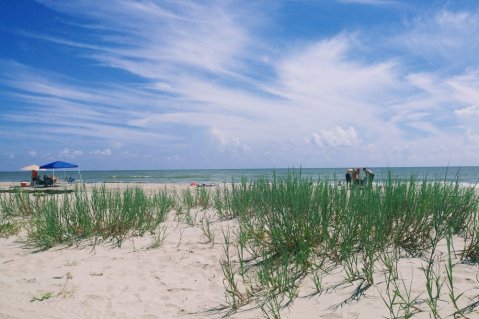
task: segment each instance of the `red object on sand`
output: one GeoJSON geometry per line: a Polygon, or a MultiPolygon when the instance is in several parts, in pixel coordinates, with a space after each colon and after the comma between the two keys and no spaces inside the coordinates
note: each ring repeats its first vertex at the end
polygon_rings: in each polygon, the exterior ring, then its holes
{"type": "Polygon", "coordinates": [[[198,183],[194,182],[190,183],[190,186],[198,186],[198,183]]]}

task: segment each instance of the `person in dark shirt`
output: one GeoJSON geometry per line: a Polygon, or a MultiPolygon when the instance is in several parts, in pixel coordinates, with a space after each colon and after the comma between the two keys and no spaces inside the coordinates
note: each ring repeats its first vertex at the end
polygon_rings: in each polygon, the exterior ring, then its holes
{"type": "Polygon", "coordinates": [[[354,169],[350,168],[348,169],[347,170],[345,175],[346,181],[346,187],[351,187],[352,176],[354,169]]]}

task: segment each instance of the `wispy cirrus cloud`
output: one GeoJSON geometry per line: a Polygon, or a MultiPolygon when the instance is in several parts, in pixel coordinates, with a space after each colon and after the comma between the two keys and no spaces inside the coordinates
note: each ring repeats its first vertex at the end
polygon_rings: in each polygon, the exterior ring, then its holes
{"type": "MultiPolygon", "coordinates": [[[[41,1],[46,5],[69,14],[79,14],[95,20],[95,24],[85,26],[94,30],[100,28],[103,32],[99,36],[102,44],[100,48],[90,46],[95,52],[90,57],[109,66],[123,69],[143,77],[169,80],[170,72],[183,64],[192,68],[191,72],[231,73],[242,66],[238,57],[243,56],[251,43],[251,36],[246,28],[252,17],[239,16],[242,7],[237,7],[238,15],[233,13],[226,3],[214,1],[205,3],[185,2],[157,2],[117,1],[113,3],[84,2],[80,3],[59,3],[55,1],[41,1]]],[[[75,41],[74,46],[89,46],[75,41]]],[[[57,43],[63,40],[54,39],[57,43]]]]}
{"type": "Polygon", "coordinates": [[[472,105],[467,107],[455,110],[454,113],[459,116],[467,117],[471,116],[475,116],[479,115],[479,107],[476,105],[472,105]]]}
{"type": "Polygon", "coordinates": [[[479,67],[479,62],[476,57],[479,50],[479,43],[477,40],[477,35],[479,31],[479,7],[469,11],[459,10],[454,11],[446,9],[442,9],[438,11],[431,11],[426,14],[415,17],[408,22],[405,31],[395,35],[391,39],[391,45],[397,45],[402,49],[407,50],[409,54],[422,59],[426,65],[431,63],[434,68],[448,70],[448,69],[459,70],[472,65],[479,67]]]}
{"type": "MultiPolygon", "coordinates": [[[[8,66],[9,73],[3,74],[3,84],[13,90],[5,94],[15,100],[21,107],[2,113],[0,117],[11,123],[26,124],[30,126],[30,133],[40,138],[68,138],[72,136],[113,141],[120,139],[132,142],[158,140],[172,140],[172,136],[155,131],[142,130],[137,127],[129,126],[125,120],[135,117],[136,108],[139,104],[145,109],[156,100],[154,96],[142,90],[132,94],[133,89],[112,86],[98,87],[83,86],[68,78],[50,73],[42,73],[37,70],[18,64],[13,64],[8,66]]],[[[22,136],[26,131],[13,130],[10,134],[22,136]]]]}
{"type": "Polygon", "coordinates": [[[357,132],[355,131],[354,127],[350,127],[346,129],[338,126],[331,130],[323,130],[319,133],[313,133],[311,139],[313,143],[321,147],[325,147],[328,146],[332,147],[345,146],[354,146],[360,142],[357,136],[357,132]]]}

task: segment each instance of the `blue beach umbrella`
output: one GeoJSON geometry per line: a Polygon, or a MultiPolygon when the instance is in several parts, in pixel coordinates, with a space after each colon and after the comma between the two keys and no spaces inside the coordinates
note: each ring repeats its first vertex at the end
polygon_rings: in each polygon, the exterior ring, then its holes
{"type": "Polygon", "coordinates": [[[81,174],[77,164],[74,164],[61,161],[56,161],[51,163],[50,163],[40,166],[40,169],[52,169],[53,171],[53,176],[54,174],[54,170],[57,169],[62,169],[77,168],[80,178],[81,181],[82,179],[81,174]]]}
{"type": "Polygon", "coordinates": [[[78,168],[78,165],[76,164],[69,163],[60,161],[56,161],[54,162],[40,166],[40,169],[57,169],[64,168],[62,169],[69,168],[78,168]]]}

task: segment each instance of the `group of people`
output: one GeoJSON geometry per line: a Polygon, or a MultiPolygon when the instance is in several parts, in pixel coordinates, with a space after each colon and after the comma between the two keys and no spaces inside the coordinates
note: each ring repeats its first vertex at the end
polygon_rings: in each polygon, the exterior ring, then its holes
{"type": "Polygon", "coordinates": [[[58,180],[59,179],[55,176],[42,175],[44,176],[42,177],[40,177],[37,170],[32,170],[32,174],[31,179],[32,179],[31,186],[40,186],[38,185],[47,186],[53,186],[58,180]]]}
{"type": "Polygon", "coordinates": [[[361,168],[348,168],[345,175],[346,179],[346,185],[347,187],[351,187],[351,185],[371,185],[374,179],[374,172],[371,170],[367,168],[363,168],[361,172],[361,168]]]}

